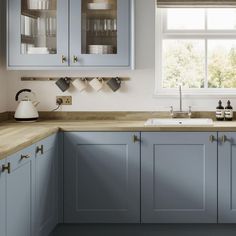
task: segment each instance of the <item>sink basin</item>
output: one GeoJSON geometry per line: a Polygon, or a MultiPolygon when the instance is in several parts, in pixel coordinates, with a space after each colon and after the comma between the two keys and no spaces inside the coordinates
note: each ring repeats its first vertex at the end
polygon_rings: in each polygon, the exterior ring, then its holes
{"type": "Polygon", "coordinates": [[[213,120],[211,119],[150,119],[145,122],[145,126],[213,126],[213,120]]]}

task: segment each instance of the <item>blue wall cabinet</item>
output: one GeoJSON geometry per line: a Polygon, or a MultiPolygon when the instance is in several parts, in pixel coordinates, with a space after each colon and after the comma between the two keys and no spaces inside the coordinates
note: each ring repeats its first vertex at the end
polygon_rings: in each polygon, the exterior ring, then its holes
{"type": "Polygon", "coordinates": [[[64,138],[65,145],[64,154],[64,223],[140,223],[140,144],[138,140],[140,135],[139,133],[113,132],[80,132],[78,133],[65,133],[64,138]]]}
{"type": "Polygon", "coordinates": [[[219,186],[218,187],[218,219],[219,223],[236,223],[236,133],[219,133],[219,137],[218,160],[218,182],[219,186]]]}
{"type": "Polygon", "coordinates": [[[8,157],[6,160],[4,173],[6,173],[6,232],[7,232],[6,236],[30,236],[35,235],[34,227],[35,193],[35,157],[34,159],[35,151],[35,146],[33,145],[13,155],[8,157]]]}
{"type": "Polygon", "coordinates": [[[6,175],[5,171],[2,170],[2,166],[6,165],[5,164],[5,160],[0,161],[0,190],[1,188],[0,195],[0,235],[2,236],[6,236],[6,190],[5,192],[6,186],[6,175]]]}
{"type": "Polygon", "coordinates": [[[57,135],[54,135],[41,141],[36,144],[36,163],[35,161],[36,169],[36,181],[35,185],[36,189],[36,233],[37,236],[45,236],[49,235],[51,231],[55,228],[58,222],[58,194],[59,196],[58,187],[58,164],[59,164],[57,147],[58,147],[57,139],[57,135]]]}
{"type": "Polygon", "coordinates": [[[141,149],[141,189],[142,223],[217,223],[217,142],[212,142],[208,139],[213,135],[216,139],[218,133],[183,133],[179,132],[171,133],[166,132],[164,133],[146,132],[141,135],[142,142],[141,149]]]}
{"type": "Polygon", "coordinates": [[[39,4],[40,1],[16,0],[8,0],[8,68],[15,67],[19,69],[22,67],[28,67],[29,69],[35,67],[43,67],[47,68],[52,67],[68,67],[69,63],[68,62],[68,19],[69,13],[68,6],[68,1],[62,0],[50,0],[48,6],[44,6],[39,4]]]}
{"type": "Polygon", "coordinates": [[[76,67],[80,66],[99,67],[103,66],[108,67],[116,66],[117,67],[127,67],[131,66],[131,38],[132,34],[131,27],[132,18],[131,9],[132,8],[131,1],[127,0],[111,0],[109,6],[102,10],[97,10],[93,9],[93,5],[96,5],[87,0],[70,0],[70,43],[71,65],[76,67]]]}
{"type": "Polygon", "coordinates": [[[106,67],[133,68],[133,63],[132,45],[133,39],[133,0],[109,0],[108,4],[94,3],[89,0],[54,0],[46,1],[12,0],[8,0],[8,60],[7,64],[9,69],[34,69],[40,68],[51,69],[75,67],[79,68],[84,67],[93,68],[106,67]]]}

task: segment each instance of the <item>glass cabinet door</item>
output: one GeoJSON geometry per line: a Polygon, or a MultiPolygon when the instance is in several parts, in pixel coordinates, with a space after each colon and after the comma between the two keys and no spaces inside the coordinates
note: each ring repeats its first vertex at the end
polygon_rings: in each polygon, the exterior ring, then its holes
{"type": "Polygon", "coordinates": [[[70,9],[71,14],[70,15],[70,46],[71,66],[104,66],[108,67],[111,66],[126,67],[130,65],[130,29],[131,27],[130,0],[71,0],[70,9]]]}
{"type": "Polygon", "coordinates": [[[68,1],[62,0],[9,0],[9,27],[9,66],[24,66],[28,67],[32,66],[39,67],[68,66],[68,1]]]}

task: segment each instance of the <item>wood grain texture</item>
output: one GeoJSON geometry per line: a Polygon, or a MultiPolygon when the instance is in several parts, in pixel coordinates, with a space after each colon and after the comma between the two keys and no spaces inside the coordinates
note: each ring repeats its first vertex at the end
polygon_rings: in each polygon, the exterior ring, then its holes
{"type": "Polygon", "coordinates": [[[166,127],[145,127],[144,124],[146,119],[138,120],[126,120],[123,118],[125,120],[84,120],[80,121],[76,120],[49,120],[41,121],[34,123],[17,123],[13,121],[9,122],[4,122],[0,123],[0,160],[3,159],[12,154],[55,133],[59,131],[69,132],[90,131],[104,131],[109,132],[116,131],[120,132],[125,131],[135,132],[133,131],[161,132],[159,131],[168,132],[208,132],[213,131],[232,132],[236,132],[236,121],[228,122],[214,122],[214,125],[211,127],[182,127],[178,126],[166,127]]]}
{"type": "MultiPolygon", "coordinates": [[[[161,112],[39,112],[40,118],[40,120],[68,120],[86,121],[97,120],[116,120],[120,121],[139,120],[141,121],[146,120],[150,118],[165,118],[169,117],[170,119],[170,112],[163,112],[159,111],[161,112]]],[[[214,120],[215,118],[215,112],[204,112],[198,111],[200,112],[193,112],[192,115],[193,118],[210,118],[214,120]]],[[[10,112],[9,115],[9,119],[13,119],[14,115],[14,112],[10,112]]],[[[235,121],[236,119],[236,113],[234,114],[235,116],[235,121]]]]}

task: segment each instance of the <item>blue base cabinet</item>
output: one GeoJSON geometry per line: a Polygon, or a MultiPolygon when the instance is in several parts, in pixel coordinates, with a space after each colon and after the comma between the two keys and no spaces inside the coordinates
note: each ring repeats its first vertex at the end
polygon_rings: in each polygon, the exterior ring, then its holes
{"type": "Polygon", "coordinates": [[[177,133],[179,132],[171,133],[166,132],[154,133],[142,133],[141,158],[141,189],[142,223],[217,223],[217,142],[210,142],[209,138],[212,134],[216,138],[218,133],[177,133]]]}
{"type": "Polygon", "coordinates": [[[5,192],[6,186],[6,175],[3,171],[2,173],[2,166],[5,165],[5,160],[0,161],[0,194],[0,235],[2,236],[6,236],[6,190],[5,192]]]}
{"type": "Polygon", "coordinates": [[[35,150],[34,145],[6,158],[6,162],[5,166],[9,169],[3,172],[8,172],[6,175],[6,236],[30,236],[35,235],[35,229],[34,224],[35,220],[34,215],[35,217],[35,175],[35,157],[34,159],[35,150]]]}
{"type": "Polygon", "coordinates": [[[36,155],[35,159],[36,173],[35,171],[36,179],[35,187],[36,189],[36,236],[47,236],[56,226],[58,222],[58,197],[59,193],[58,188],[58,163],[59,165],[58,154],[57,135],[54,135],[41,141],[36,144],[36,155]]]}
{"type": "Polygon", "coordinates": [[[218,184],[219,182],[218,191],[218,211],[219,209],[218,218],[218,223],[236,223],[236,133],[219,133],[219,137],[218,160],[218,184]]]}
{"type": "Polygon", "coordinates": [[[140,144],[138,141],[140,133],[112,132],[82,132],[78,133],[65,133],[64,138],[64,223],[140,223],[140,144]]]}

